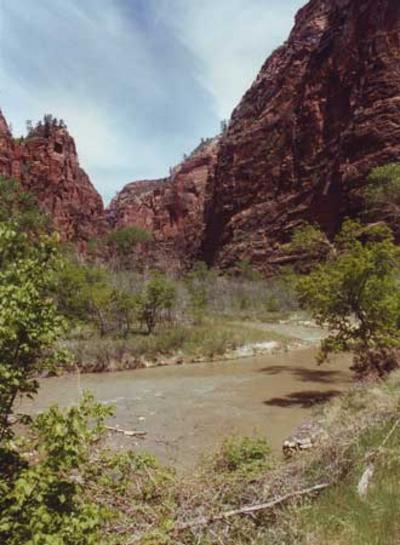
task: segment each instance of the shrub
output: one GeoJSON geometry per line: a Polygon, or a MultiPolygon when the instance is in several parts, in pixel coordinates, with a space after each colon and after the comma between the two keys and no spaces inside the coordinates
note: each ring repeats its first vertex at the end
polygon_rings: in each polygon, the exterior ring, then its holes
{"type": "Polygon", "coordinates": [[[368,178],[368,184],[364,193],[367,212],[372,219],[386,221],[394,230],[397,236],[399,233],[398,227],[400,216],[400,163],[395,163],[376,168],[371,172],[368,178]]]}
{"type": "Polygon", "coordinates": [[[162,321],[165,316],[166,312],[171,311],[176,301],[177,294],[175,285],[166,277],[160,274],[156,274],[145,284],[141,293],[137,296],[136,301],[138,316],[139,320],[146,325],[147,330],[150,335],[158,324],[162,321]]]}
{"type": "Polygon", "coordinates": [[[267,441],[263,439],[246,437],[231,437],[224,442],[216,461],[216,469],[224,471],[248,471],[265,470],[271,468],[271,451],[267,441]]]}

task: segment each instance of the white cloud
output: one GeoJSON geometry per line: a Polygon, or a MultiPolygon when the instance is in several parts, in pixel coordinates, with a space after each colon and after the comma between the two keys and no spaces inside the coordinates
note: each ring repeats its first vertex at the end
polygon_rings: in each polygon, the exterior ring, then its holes
{"type": "Polygon", "coordinates": [[[201,137],[216,134],[220,120],[227,117],[253,79],[269,52],[287,37],[296,10],[302,0],[178,0],[0,0],[0,106],[18,134],[23,131],[26,119],[37,120],[45,113],[51,113],[65,120],[76,141],[82,166],[87,170],[97,188],[107,199],[125,183],[134,179],[163,176],[201,137]]]}
{"type": "Polygon", "coordinates": [[[254,79],[269,54],[286,39],[293,24],[296,11],[304,4],[304,0],[268,0],[197,0],[188,2],[187,0],[165,0],[159,7],[159,15],[175,25],[182,40],[198,57],[201,62],[198,66],[198,77],[201,82],[214,96],[217,114],[221,119],[229,117],[231,112],[254,79]]]}

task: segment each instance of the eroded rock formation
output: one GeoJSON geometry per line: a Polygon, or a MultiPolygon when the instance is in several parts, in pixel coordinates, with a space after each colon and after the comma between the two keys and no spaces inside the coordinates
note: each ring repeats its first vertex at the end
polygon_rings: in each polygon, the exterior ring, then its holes
{"type": "Polygon", "coordinates": [[[219,138],[208,140],[172,171],[169,178],[159,180],[134,182],[127,185],[112,201],[107,211],[107,215],[110,225],[114,228],[119,228],[134,225],[148,230],[153,235],[153,242],[150,260],[166,264],[170,267],[178,269],[192,262],[198,257],[204,230],[204,213],[205,191],[208,178],[214,169],[219,143],[219,138]]]}
{"type": "Polygon", "coordinates": [[[371,167],[400,159],[400,0],[312,0],[297,14],[295,26],[287,42],[273,53],[262,68],[256,80],[233,113],[228,129],[221,141],[215,174],[210,178],[207,188],[206,236],[202,247],[203,255],[209,263],[227,267],[247,257],[261,270],[271,272],[277,264],[287,262],[280,250],[280,244],[288,240],[293,229],[303,220],[317,222],[331,235],[344,216],[357,214],[359,207],[358,191],[371,167]]]}
{"type": "Polygon", "coordinates": [[[20,181],[25,189],[33,193],[42,209],[51,217],[55,228],[61,235],[63,240],[77,243],[79,248],[84,248],[86,242],[93,237],[101,235],[106,230],[106,224],[102,199],[93,186],[85,172],[80,167],[74,141],[63,124],[51,118],[33,128],[25,139],[13,139],[4,117],[0,111],[0,175],[20,181]]]}

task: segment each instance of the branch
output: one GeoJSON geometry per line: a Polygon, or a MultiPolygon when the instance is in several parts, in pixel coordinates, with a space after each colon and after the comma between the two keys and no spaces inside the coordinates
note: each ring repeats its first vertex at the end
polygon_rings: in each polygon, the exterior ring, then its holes
{"type": "Polygon", "coordinates": [[[247,506],[234,510],[228,511],[208,517],[201,517],[185,523],[180,524],[174,527],[174,530],[178,532],[195,527],[208,525],[234,516],[243,515],[250,515],[258,511],[270,509],[285,502],[290,499],[297,497],[301,497],[327,488],[332,483],[322,483],[312,487],[295,492],[290,493],[284,496],[279,497],[266,503],[247,506]]]}
{"type": "Polygon", "coordinates": [[[365,460],[367,461],[372,459],[376,457],[384,448],[392,436],[400,425],[400,418],[398,418],[395,422],[388,434],[385,437],[383,441],[380,446],[376,449],[370,452],[365,456],[365,460]]]}
{"type": "Polygon", "coordinates": [[[139,431],[125,430],[117,427],[107,426],[106,425],[106,429],[113,432],[118,433],[120,433],[126,436],[133,437],[145,437],[148,433],[144,431],[139,431]]]}

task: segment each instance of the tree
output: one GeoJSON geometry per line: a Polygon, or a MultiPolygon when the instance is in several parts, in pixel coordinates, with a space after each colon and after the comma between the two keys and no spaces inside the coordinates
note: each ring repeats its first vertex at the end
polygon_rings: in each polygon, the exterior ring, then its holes
{"type": "Polygon", "coordinates": [[[318,264],[309,275],[300,276],[297,281],[297,289],[300,303],[305,308],[309,309],[318,324],[328,328],[329,336],[322,342],[319,362],[325,361],[330,353],[349,351],[354,352],[354,369],[361,374],[374,373],[381,376],[398,366],[397,352],[400,347],[400,289],[399,276],[400,252],[394,243],[390,229],[383,225],[364,226],[358,222],[347,219],[334,242],[334,251],[330,253],[325,262],[318,264]]]}
{"type": "Polygon", "coordinates": [[[364,193],[367,212],[370,217],[375,220],[379,220],[387,222],[393,229],[397,236],[400,234],[399,228],[400,212],[400,163],[393,163],[373,169],[368,178],[368,184],[364,193]]]}
{"type": "Polygon", "coordinates": [[[0,223],[0,409],[0,440],[10,434],[10,424],[9,420],[15,398],[20,394],[34,394],[37,388],[36,377],[62,356],[52,349],[63,330],[64,322],[57,312],[49,293],[49,287],[53,279],[54,272],[58,265],[58,258],[55,237],[42,237],[36,242],[30,241],[27,234],[20,232],[11,224],[0,223]]]}
{"type": "Polygon", "coordinates": [[[87,476],[93,467],[93,448],[98,442],[104,429],[104,419],[110,415],[110,409],[95,403],[91,396],[85,395],[80,405],[70,408],[65,414],[55,407],[33,419],[14,413],[15,400],[21,396],[33,396],[38,390],[37,378],[47,369],[53,369],[63,363],[66,355],[55,347],[65,329],[65,321],[58,311],[54,299],[54,285],[56,273],[61,265],[58,238],[43,231],[41,222],[26,222],[27,217],[35,217],[31,202],[15,185],[4,181],[0,185],[0,190],[5,198],[0,203],[0,542],[9,545],[94,545],[106,543],[100,531],[111,512],[100,506],[87,490],[88,486],[102,486],[93,479],[87,483],[87,476]],[[23,427],[24,434],[16,434],[14,423],[23,427]]]}
{"type": "Polygon", "coordinates": [[[19,182],[15,180],[0,177],[0,223],[7,223],[11,221],[16,229],[21,232],[27,233],[30,238],[36,238],[41,234],[50,233],[50,221],[47,215],[42,212],[38,207],[35,197],[30,193],[23,190],[19,182]]]}
{"type": "Polygon", "coordinates": [[[139,244],[144,244],[150,241],[152,237],[148,231],[137,226],[131,226],[114,230],[107,236],[107,242],[116,255],[119,263],[119,266],[125,268],[129,268],[129,264],[132,252],[139,244]]]}
{"type": "Polygon", "coordinates": [[[202,323],[208,304],[210,283],[212,280],[212,276],[206,264],[202,262],[197,262],[192,269],[185,277],[185,283],[189,294],[190,302],[190,310],[194,320],[198,323],[202,323]]]}
{"type": "Polygon", "coordinates": [[[146,325],[148,333],[152,333],[158,323],[160,323],[166,312],[172,309],[176,301],[176,287],[169,279],[158,273],[147,281],[141,293],[137,296],[136,300],[137,312],[139,320],[146,325]]]}

